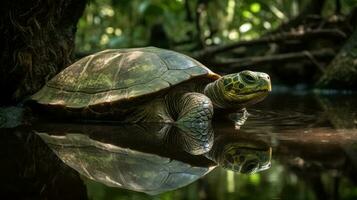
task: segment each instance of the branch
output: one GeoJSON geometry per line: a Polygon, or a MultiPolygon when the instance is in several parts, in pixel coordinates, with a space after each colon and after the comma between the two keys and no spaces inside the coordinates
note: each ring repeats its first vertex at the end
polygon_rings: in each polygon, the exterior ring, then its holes
{"type": "Polygon", "coordinates": [[[248,41],[242,41],[220,46],[215,46],[209,47],[203,50],[199,51],[193,53],[193,57],[198,59],[202,59],[206,57],[210,57],[215,54],[217,54],[234,49],[239,47],[256,45],[270,43],[276,43],[283,42],[289,40],[302,40],[323,37],[335,37],[344,39],[348,36],[343,32],[337,29],[321,29],[319,30],[299,31],[289,32],[278,34],[273,35],[254,40],[248,41]]]}
{"type": "Polygon", "coordinates": [[[328,58],[332,58],[335,54],[334,50],[330,49],[320,49],[322,50],[310,51],[306,51],[290,53],[273,55],[269,56],[256,56],[244,58],[232,59],[226,59],[220,62],[218,62],[215,64],[225,66],[225,68],[229,68],[233,70],[238,68],[242,68],[252,66],[266,64],[264,63],[284,62],[303,59],[309,59],[313,63],[321,70],[322,70],[318,64],[316,64],[316,59],[328,58]]]}

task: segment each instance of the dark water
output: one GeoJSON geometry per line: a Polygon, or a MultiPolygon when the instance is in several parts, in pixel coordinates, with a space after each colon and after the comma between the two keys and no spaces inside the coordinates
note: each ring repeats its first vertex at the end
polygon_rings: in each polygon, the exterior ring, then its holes
{"type": "MultiPolygon", "coordinates": [[[[173,127],[166,124],[116,125],[40,123],[31,126],[19,125],[4,115],[0,119],[14,128],[0,128],[0,183],[0,199],[357,199],[357,95],[322,95],[299,93],[294,94],[285,92],[272,94],[263,102],[253,108],[248,108],[248,119],[236,123],[224,119],[196,128],[173,127]]],[[[242,117],[241,113],[230,117],[237,119],[242,117]]]]}

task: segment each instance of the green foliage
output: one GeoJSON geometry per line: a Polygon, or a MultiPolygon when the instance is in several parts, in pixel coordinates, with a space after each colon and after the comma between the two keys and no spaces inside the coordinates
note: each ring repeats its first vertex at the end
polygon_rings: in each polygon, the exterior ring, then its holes
{"type": "MultiPolygon", "coordinates": [[[[78,25],[77,39],[77,50],[81,52],[96,51],[101,49],[146,46],[151,45],[173,49],[182,48],[188,50],[200,48],[203,46],[229,43],[233,41],[254,39],[264,34],[269,30],[274,29],[284,22],[297,16],[310,2],[310,0],[292,0],[290,1],[280,0],[169,0],[92,0],[87,7],[78,25]]],[[[342,13],[348,13],[353,7],[357,5],[357,0],[341,1],[342,13]]],[[[327,1],[324,11],[324,15],[331,15],[335,9],[335,0],[325,0],[327,1]]]]}
{"type": "Polygon", "coordinates": [[[234,0],[171,0],[92,0],[87,7],[78,25],[78,29],[76,41],[78,51],[96,51],[100,49],[144,46],[151,45],[169,47],[173,48],[181,44],[201,45],[211,45],[230,42],[242,39],[250,39],[258,37],[268,30],[276,27],[281,23],[296,15],[300,11],[299,3],[302,1],[296,0],[282,3],[282,0],[248,0],[244,1],[234,0]]]}

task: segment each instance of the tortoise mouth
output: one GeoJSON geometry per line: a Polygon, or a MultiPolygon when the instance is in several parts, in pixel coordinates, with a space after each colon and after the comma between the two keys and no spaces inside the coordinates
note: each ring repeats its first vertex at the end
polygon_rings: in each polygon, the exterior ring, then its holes
{"type": "Polygon", "coordinates": [[[241,93],[237,95],[232,95],[230,100],[229,101],[230,103],[235,105],[239,105],[239,107],[244,107],[252,105],[261,101],[269,94],[269,89],[261,89],[259,90],[258,90],[250,92],[241,93]]]}
{"type": "Polygon", "coordinates": [[[267,93],[271,91],[272,90],[266,89],[262,89],[260,90],[253,91],[251,92],[247,92],[241,93],[238,95],[247,95],[259,93],[267,93]]]}

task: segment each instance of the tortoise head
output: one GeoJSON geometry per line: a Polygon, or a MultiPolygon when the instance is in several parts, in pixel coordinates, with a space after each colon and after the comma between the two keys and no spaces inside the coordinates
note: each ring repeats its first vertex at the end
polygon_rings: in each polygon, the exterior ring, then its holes
{"type": "Polygon", "coordinates": [[[255,72],[246,70],[241,72],[233,74],[226,75],[222,77],[207,87],[205,91],[215,105],[222,108],[242,108],[246,106],[254,104],[264,99],[268,94],[271,90],[271,83],[269,75],[265,73],[259,72],[255,72]]]}
{"type": "Polygon", "coordinates": [[[233,143],[225,146],[220,159],[219,164],[224,168],[229,169],[233,171],[242,173],[249,174],[265,170],[271,167],[271,148],[263,149],[248,147],[244,147],[239,143],[233,143]]]}

